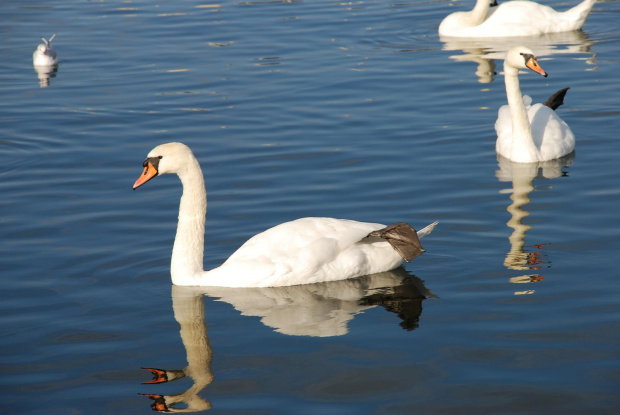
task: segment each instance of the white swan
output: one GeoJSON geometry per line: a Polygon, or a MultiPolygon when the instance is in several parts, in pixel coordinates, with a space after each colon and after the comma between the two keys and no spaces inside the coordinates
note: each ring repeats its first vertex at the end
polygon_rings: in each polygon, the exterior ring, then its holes
{"type": "Polygon", "coordinates": [[[522,96],[519,85],[518,70],[528,68],[546,77],[547,73],[540,67],[533,53],[528,47],[518,46],[509,50],[504,62],[504,73],[508,105],[501,106],[495,126],[498,137],[496,143],[496,149],[497,153],[515,162],[527,163],[551,160],[571,153],[575,147],[575,137],[566,123],[553,111],[562,104],[564,96],[568,88],[562,89],[550,97],[548,101],[543,104],[530,105],[532,99],[528,96],[522,96]]]}
{"type": "Polygon", "coordinates": [[[541,34],[576,30],[582,27],[596,0],[585,0],[576,6],[564,12],[558,12],[547,6],[529,1],[516,0],[503,3],[496,7],[490,8],[489,0],[477,0],[473,10],[466,12],[456,12],[449,15],[442,21],[439,27],[439,34],[443,36],[460,37],[485,37],[532,36],[541,34]]]}
{"type": "Polygon", "coordinates": [[[58,60],[56,51],[53,48],[51,44],[56,35],[54,34],[49,40],[49,41],[42,37],[44,44],[40,44],[37,48],[33,54],[33,66],[52,66],[58,64],[58,60]]]}
{"type": "Polygon", "coordinates": [[[251,238],[225,261],[220,267],[207,271],[203,271],[204,231],[207,202],[203,175],[199,164],[189,147],[181,143],[168,143],[156,147],[150,152],[143,164],[144,172],[133,186],[134,190],[159,174],[177,173],[183,186],[183,192],[180,203],[178,226],[171,259],[171,275],[173,284],[188,286],[262,287],[295,285],[340,280],[391,270],[402,264],[403,259],[409,261],[424,252],[418,237],[423,237],[432,231],[436,222],[417,232],[407,224],[401,223],[389,226],[330,218],[304,218],[281,224],[251,238]]]}

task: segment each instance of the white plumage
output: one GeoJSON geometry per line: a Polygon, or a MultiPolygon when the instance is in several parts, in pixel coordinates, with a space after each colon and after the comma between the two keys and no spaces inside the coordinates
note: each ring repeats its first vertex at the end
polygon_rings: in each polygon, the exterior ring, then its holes
{"type": "MultiPolygon", "coordinates": [[[[202,171],[198,162],[189,147],[181,143],[167,143],[154,148],[149,154],[144,164],[145,170],[134,186],[134,190],[158,174],[177,173],[184,187],[179,210],[179,219],[171,262],[171,275],[173,284],[191,286],[257,287],[284,286],[340,280],[390,270],[400,266],[404,259],[386,240],[376,237],[368,237],[369,233],[385,228],[385,225],[330,218],[304,218],[278,225],[249,239],[219,267],[208,271],[203,271],[204,231],[206,208],[206,193],[202,171]]],[[[418,232],[418,238],[430,234],[436,222],[418,232]]]]}
{"type": "Polygon", "coordinates": [[[52,66],[58,64],[58,60],[56,51],[53,48],[51,44],[56,35],[54,34],[49,40],[49,41],[42,37],[44,43],[39,45],[33,54],[33,66],[52,66]]]}
{"type": "Polygon", "coordinates": [[[571,153],[575,147],[575,137],[567,124],[556,114],[555,110],[544,104],[531,105],[531,98],[527,96],[522,96],[519,85],[518,74],[519,69],[531,69],[547,77],[546,72],[540,67],[531,50],[523,46],[518,46],[509,50],[504,63],[504,73],[508,103],[500,108],[495,126],[498,137],[496,143],[496,149],[497,153],[515,162],[527,163],[551,160],[571,153]]]}
{"type": "Polygon", "coordinates": [[[449,15],[441,22],[438,30],[440,35],[451,37],[497,37],[520,36],[533,36],[542,34],[569,31],[580,29],[589,15],[596,0],[586,0],[574,7],[564,12],[558,12],[550,7],[529,1],[517,0],[502,3],[496,7],[490,8],[489,0],[478,0],[473,10],[465,12],[456,12],[449,15]]]}

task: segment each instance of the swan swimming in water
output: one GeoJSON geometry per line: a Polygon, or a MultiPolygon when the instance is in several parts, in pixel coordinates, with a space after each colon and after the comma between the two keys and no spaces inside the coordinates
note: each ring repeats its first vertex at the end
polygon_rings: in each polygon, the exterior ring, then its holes
{"type": "Polygon", "coordinates": [[[173,284],[187,286],[260,287],[285,286],[341,280],[391,270],[401,265],[403,260],[410,261],[424,252],[419,239],[431,232],[437,223],[433,223],[417,232],[407,224],[401,223],[388,226],[342,219],[309,217],[283,223],[254,236],[245,243],[219,267],[208,271],[203,270],[204,239],[206,208],[206,192],[202,170],[191,149],[182,143],[167,143],[156,147],[150,151],[143,164],[144,172],[134,184],[134,190],[160,174],[177,173],[184,188],[180,203],[178,225],[171,260],[171,275],[173,284]]]}
{"type": "Polygon", "coordinates": [[[495,128],[498,136],[496,143],[496,152],[510,160],[523,163],[546,161],[564,156],[572,152],[575,147],[575,137],[567,124],[554,111],[562,104],[565,94],[569,88],[565,88],[555,93],[545,103],[532,105],[530,96],[521,96],[518,75],[519,69],[529,69],[546,77],[547,73],[540,67],[535,56],[529,48],[522,46],[516,46],[509,50],[504,62],[504,74],[508,104],[501,107],[498,112],[498,118],[495,124],[495,128]]]}
{"type": "Polygon", "coordinates": [[[504,37],[533,36],[548,33],[571,31],[580,29],[589,15],[596,0],[585,0],[576,6],[564,12],[558,12],[550,7],[530,1],[516,0],[502,3],[496,7],[490,7],[489,0],[477,0],[474,8],[467,12],[455,12],[445,17],[439,26],[438,32],[441,36],[454,37],[504,37]]]}

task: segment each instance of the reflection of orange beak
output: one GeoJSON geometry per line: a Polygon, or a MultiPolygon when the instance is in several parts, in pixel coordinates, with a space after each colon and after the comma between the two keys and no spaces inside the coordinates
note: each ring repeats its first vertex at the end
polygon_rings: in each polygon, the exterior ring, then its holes
{"type": "Polygon", "coordinates": [[[170,412],[170,408],[168,406],[166,402],[166,398],[164,395],[148,394],[138,394],[141,396],[146,396],[154,402],[150,405],[153,411],[164,412],[170,412]]]}
{"type": "Polygon", "coordinates": [[[134,184],[133,186],[133,190],[141,186],[150,180],[158,174],[158,172],[156,168],[149,162],[147,162],[147,164],[144,169],[143,173],[137,180],[134,184]]]}
{"type": "Polygon", "coordinates": [[[146,384],[155,384],[168,382],[168,378],[166,373],[164,370],[153,368],[143,368],[141,369],[148,370],[153,374],[153,378],[151,381],[143,382],[141,383],[146,384]]]}
{"type": "Polygon", "coordinates": [[[526,66],[533,71],[545,77],[549,76],[548,75],[541,67],[538,63],[536,59],[537,58],[532,57],[527,61],[526,66]]]}

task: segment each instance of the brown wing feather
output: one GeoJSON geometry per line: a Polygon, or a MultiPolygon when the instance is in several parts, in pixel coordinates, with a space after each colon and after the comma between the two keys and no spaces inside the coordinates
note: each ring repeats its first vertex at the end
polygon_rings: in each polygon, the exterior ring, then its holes
{"type": "Polygon", "coordinates": [[[378,237],[383,239],[390,243],[392,247],[396,250],[403,259],[408,262],[425,252],[418,237],[416,230],[406,223],[401,222],[390,225],[385,228],[372,232],[367,235],[370,237],[378,237]]]}

